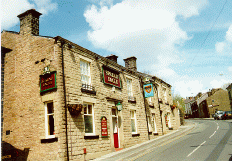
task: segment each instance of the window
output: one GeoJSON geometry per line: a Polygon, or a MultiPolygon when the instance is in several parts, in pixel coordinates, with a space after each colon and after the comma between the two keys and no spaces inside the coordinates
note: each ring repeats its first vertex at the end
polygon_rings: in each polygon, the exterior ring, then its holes
{"type": "Polygon", "coordinates": [[[149,132],[153,132],[152,131],[151,119],[150,116],[147,117],[148,121],[148,128],[149,132]]]}
{"type": "Polygon", "coordinates": [[[166,88],[163,88],[163,91],[165,103],[167,102],[167,97],[166,88]]]}
{"type": "Polygon", "coordinates": [[[136,126],[136,112],[137,111],[134,110],[130,111],[131,119],[131,121],[132,133],[137,133],[136,126]]]}
{"type": "Polygon", "coordinates": [[[81,60],[80,62],[81,76],[81,80],[82,84],[91,84],[90,73],[90,63],[86,61],[81,60]]]}
{"type": "Polygon", "coordinates": [[[153,133],[157,133],[156,121],[155,114],[152,114],[153,122],[153,133]]]}
{"type": "Polygon", "coordinates": [[[54,109],[53,102],[48,102],[46,103],[45,104],[45,127],[46,133],[45,131],[46,137],[47,138],[53,138],[55,137],[55,133],[54,118],[54,109]]]}
{"type": "Polygon", "coordinates": [[[85,104],[83,105],[84,109],[84,115],[85,129],[85,133],[88,134],[94,134],[94,123],[93,118],[94,120],[93,113],[93,105],[85,104]]]}
{"type": "Polygon", "coordinates": [[[127,79],[127,88],[128,96],[133,96],[132,89],[132,80],[131,79],[127,79]]]}

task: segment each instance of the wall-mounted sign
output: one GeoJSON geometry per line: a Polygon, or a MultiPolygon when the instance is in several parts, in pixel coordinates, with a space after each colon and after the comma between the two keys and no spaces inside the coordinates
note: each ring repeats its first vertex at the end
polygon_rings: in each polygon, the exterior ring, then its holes
{"type": "Polygon", "coordinates": [[[121,83],[120,79],[119,72],[115,70],[105,66],[102,67],[103,75],[103,80],[105,84],[107,84],[117,87],[121,88],[121,83]]]}
{"type": "Polygon", "coordinates": [[[154,96],[153,85],[154,84],[146,84],[145,86],[144,84],[144,88],[145,98],[149,97],[153,97],[154,96]]]}
{"type": "Polygon", "coordinates": [[[75,115],[80,113],[82,110],[83,105],[81,104],[69,104],[68,107],[68,109],[70,113],[75,115]]]}
{"type": "Polygon", "coordinates": [[[101,119],[101,133],[102,137],[107,137],[108,136],[107,123],[107,118],[104,116],[102,116],[101,119]]]}
{"type": "Polygon", "coordinates": [[[40,92],[42,92],[57,88],[56,79],[56,72],[54,72],[56,71],[52,72],[48,74],[40,75],[40,92]]]}

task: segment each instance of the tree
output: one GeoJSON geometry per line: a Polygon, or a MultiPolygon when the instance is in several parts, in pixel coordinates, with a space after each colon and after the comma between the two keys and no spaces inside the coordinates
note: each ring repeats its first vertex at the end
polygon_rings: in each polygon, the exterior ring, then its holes
{"type": "Polygon", "coordinates": [[[174,95],[173,93],[172,97],[173,95],[173,105],[177,107],[179,109],[180,113],[180,122],[182,126],[184,123],[184,112],[185,114],[184,110],[185,112],[185,107],[184,98],[183,98],[179,95],[178,94],[174,95]]]}

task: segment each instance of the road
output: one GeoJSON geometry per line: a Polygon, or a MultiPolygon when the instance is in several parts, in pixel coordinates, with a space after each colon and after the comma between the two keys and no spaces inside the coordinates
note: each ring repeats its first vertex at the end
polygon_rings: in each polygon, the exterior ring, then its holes
{"type": "Polygon", "coordinates": [[[148,150],[135,156],[130,156],[130,158],[123,158],[123,160],[148,161],[189,161],[187,160],[196,161],[232,161],[232,121],[222,120],[187,120],[192,121],[197,124],[195,128],[190,132],[186,135],[169,142],[169,141],[160,145],[157,147],[148,150]]]}

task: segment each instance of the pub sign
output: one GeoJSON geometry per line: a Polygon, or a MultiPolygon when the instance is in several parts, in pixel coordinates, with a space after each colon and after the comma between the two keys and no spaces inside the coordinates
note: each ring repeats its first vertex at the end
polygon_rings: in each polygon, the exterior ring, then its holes
{"type": "Polygon", "coordinates": [[[56,79],[56,73],[55,71],[53,72],[42,75],[40,75],[40,92],[43,92],[51,90],[57,88],[56,79]]]}
{"type": "Polygon", "coordinates": [[[102,137],[107,137],[108,136],[107,123],[107,118],[104,116],[102,116],[101,119],[101,133],[102,137]]]}
{"type": "Polygon", "coordinates": [[[153,85],[154,84],[145,84],[144,86],[144,90],[145,98],[149,97],[153,97],[154,96],[153,85]]]}
{"type": "Polygon", "coordinates": [[[121,88],[121,83],[120,79],[119,72],[111,68],[104,66],[102,67],[103,75],[103,80],[105,84],[108,84],[116,87],[121,88]]]}

